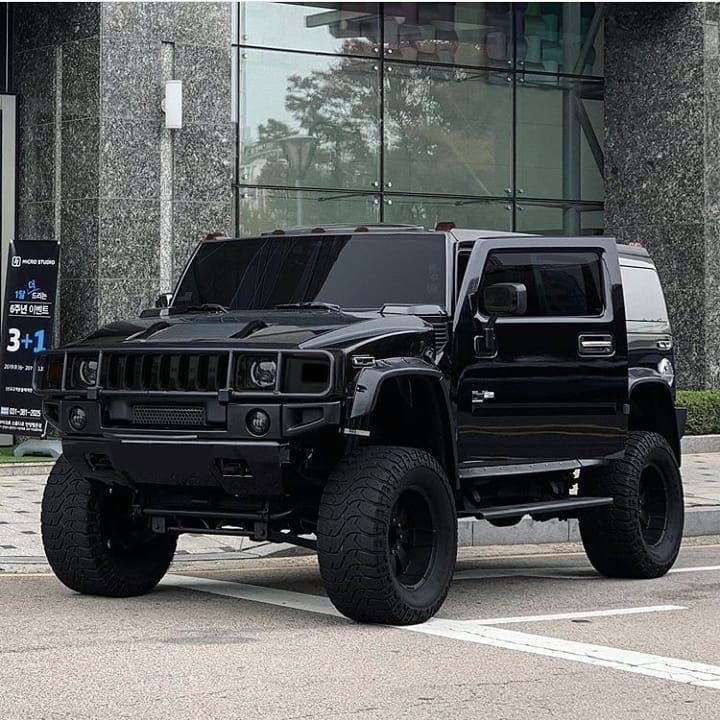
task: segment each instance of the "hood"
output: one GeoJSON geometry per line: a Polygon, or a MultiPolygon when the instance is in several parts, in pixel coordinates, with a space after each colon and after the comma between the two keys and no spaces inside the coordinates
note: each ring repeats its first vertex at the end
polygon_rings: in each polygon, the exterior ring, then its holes
{"type": "Polygon", "coordinates": [[[234,345],[241,347],[257,347],[319,349],[342,348],[361,344],[365,341],[387,336],[424,335],[432,331],[432,326],[414,315],[383,315],[377,312],[347,313],[322,310],[289,309],[274,310],[237,311],[219,314],[192,313],[163,317],[147,317],[107,324],[83,339],[66,347],[114,347],[120,345],[184,345],[191,343],[234,345]]]}

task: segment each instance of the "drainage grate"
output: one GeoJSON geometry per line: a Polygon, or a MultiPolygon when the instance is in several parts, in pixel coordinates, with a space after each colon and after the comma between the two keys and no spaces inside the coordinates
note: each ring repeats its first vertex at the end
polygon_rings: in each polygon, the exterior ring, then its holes
{"type": "Polygon", "coordinates": [[[206,412],[204,407],[165,407],[136,405],[133,409],[132,421],[133,425],[152,427],[203,427],[206,423],[206,412]]]}

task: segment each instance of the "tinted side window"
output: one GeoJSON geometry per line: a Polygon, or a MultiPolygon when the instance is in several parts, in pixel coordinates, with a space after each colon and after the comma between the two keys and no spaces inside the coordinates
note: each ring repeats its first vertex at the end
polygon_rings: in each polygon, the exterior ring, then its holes
{"type": "Polygon", "coordinates": [[[489,255],[482,278],[480,298],[481,308],[484,288],[495,283],[508,282],[521,283],[526,286],[528,305],[526,316],[597,316],[603,313],[603,296],[600,254],[590,251],[539,251],[535,252],[497,251],[489,255]]]}

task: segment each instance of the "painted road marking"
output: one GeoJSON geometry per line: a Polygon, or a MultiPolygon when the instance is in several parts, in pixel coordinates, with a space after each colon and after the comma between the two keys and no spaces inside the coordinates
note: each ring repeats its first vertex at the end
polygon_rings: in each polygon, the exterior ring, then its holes
{"type": "MultiPolygon", "coordinates": [[[[474,580],[523,577],[534,578],[572,580],[607,580],[590,567],[579,567],[575,569],[564,567],[548,567],[539,569],[528,568],[488,569],[473,569],[457,571],[454,576],[454,580],[474,580]]],[[[713,572],[720,571],[720,565],[709,565],[705,566],[674,567],[668,573],[713,572]]]]}
{"type": "Polygon", "coordinates": [[[177,587],[204,592],[310,612],[343,617],[335,608],[326,596],[319,596],[273,588],[241,583],[173,574],[168,574],[161,580],[160,585],[177,587]]]}
{"type": "Polygon", "coordinates": [[[704,566],[678,567],[673,568],[669,570],[669,573],[703,572],[716,571],[720,570],[720,565],[716,565],[712,566],[704,566]]]}
{"type": "MultiPolygon", "coordinates": [[[[485,645],[615,669],[677,682],[716,689],[720,689],[720,667],[679,659],[507,630],[494,626],[508,622],[530,622],[554,617],[545,615],[522,618],[495,618],[490,620],[468,621],[433,619],[421,625],[401,627],[395,629],[433,636],[485,645]]],[[[162,585],[205,592],[326,615],[342,617],[326,597],[246,584],[180,575],[169,575],[162,581],[162,585]]],[[[594,617],[647,612],[659,612],[683,608],[679,606],[657,606],[564,614],[576,617],[594,617]]]]}
{"type": "Polygon", "coordinates": [[[521,616],[463,621],[456,621],[472,624],[485,626],[537,622],[544,622],[560,620],[587,619],[587,618],[606,617],[685,610],[689,608],[675,605],[660,605],[654,606],[588,611],[561,613],[542,615],[521,616]]]}
{"type": "Polygon", "coordinates": [[[711,665],[598,645],[589,644],[520,632],[484,625],[469,626],[467,622],[437,619],[420,626],[410,626],[402,629],[425,634],[497,647],[630,672],[676,682],[716,689],[720,689],[720,666],[711,665]]]}

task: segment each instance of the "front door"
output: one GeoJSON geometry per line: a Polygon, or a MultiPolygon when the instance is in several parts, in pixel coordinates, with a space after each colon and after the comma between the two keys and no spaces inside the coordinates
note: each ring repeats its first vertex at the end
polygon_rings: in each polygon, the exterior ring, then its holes
{"type": "Polygon", "coordinates": [[[623,451],[627,422],[627,345],[621,284],[615,240],[554,238],[506,239],[479,241],[474,245],[455,315],[453,384],[458,411],[459,460],[466,466],[486,464],[593,459],[623,451]],[[491,353],[478,341],[489,318],[484,309],[483,290],[491,284],[522,283],[527,289],[527,310],[522,316],[498,317],[495,327],[495,348],[491,353]]]}

